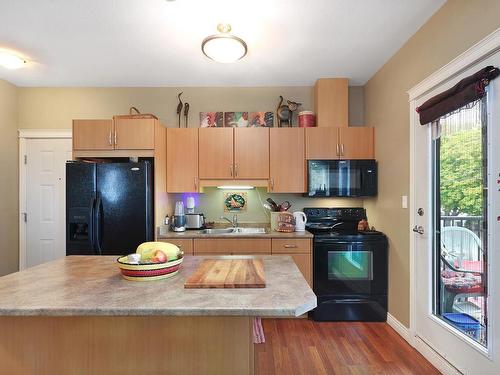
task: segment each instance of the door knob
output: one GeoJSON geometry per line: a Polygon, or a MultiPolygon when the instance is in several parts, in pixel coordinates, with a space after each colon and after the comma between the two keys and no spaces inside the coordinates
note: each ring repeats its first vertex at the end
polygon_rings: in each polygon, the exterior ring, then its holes
{"type": "Polygon", "coordinates": [[[421,226],[414,226],[413,231],[414,232],[422,235],[425,232],[423,227],[421,226]]]}

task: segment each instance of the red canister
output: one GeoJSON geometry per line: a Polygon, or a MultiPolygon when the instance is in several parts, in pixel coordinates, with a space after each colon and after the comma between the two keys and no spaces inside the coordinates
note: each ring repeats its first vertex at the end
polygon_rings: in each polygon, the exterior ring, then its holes
{"type": "Polygon", "coordinates": [[[316,117],[313,111],[300,111],[298,115],[299,127],[315,127],[316,125],[316,117]]]}

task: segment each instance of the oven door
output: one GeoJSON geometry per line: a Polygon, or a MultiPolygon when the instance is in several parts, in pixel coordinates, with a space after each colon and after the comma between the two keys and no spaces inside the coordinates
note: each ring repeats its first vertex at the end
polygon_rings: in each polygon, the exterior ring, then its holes
{"type": "Polygon", "coordinates": [[[313,284],[314,292],[318,295],[333,295],[337,296],[346,295],[379,295],[387,293],[387,277],[388,273],[387,254],[387,246],[386,241],[349,241],[326,239],[314,239],[314,280],[313,284]]]}

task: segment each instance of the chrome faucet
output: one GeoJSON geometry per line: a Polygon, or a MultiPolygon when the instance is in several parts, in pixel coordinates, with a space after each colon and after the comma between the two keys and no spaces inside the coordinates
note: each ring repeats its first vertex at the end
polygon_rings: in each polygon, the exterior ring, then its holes
{"type": "Polygon", "coordinates": [[[228,218],[224,216],[221,216],[220,219],[225,220],[228,222],[235,228],[238,226],[238,219],[237,214],[234,214],[233,217],[233,219],[231,220],[228,218]]]}

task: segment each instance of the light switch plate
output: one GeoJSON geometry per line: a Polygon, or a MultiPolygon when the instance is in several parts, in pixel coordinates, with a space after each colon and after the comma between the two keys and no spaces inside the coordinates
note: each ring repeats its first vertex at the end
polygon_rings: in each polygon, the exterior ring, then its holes
{"type": "Polygon", "coordinates": [[[403,209],[407,209],[408,207],[408,196],[404,195],[402,197],[401,204],[403,209]]]}

